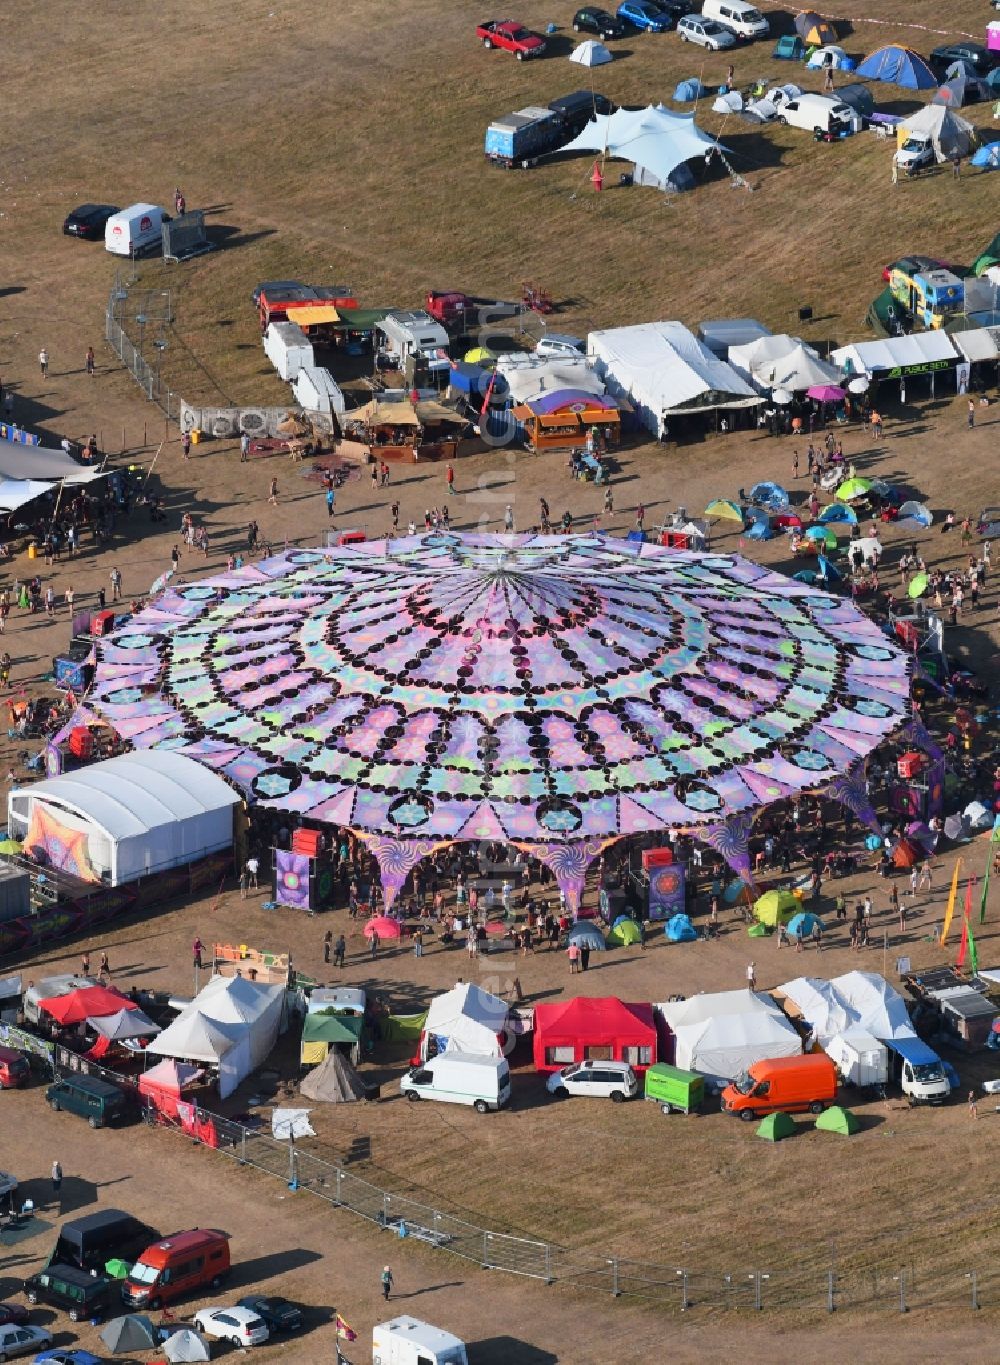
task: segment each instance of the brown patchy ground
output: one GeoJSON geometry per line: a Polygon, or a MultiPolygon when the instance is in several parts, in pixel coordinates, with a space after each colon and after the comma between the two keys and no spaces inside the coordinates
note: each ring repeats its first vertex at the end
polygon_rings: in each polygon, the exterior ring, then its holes
{"type": "MultiPolygon", "coordinates": [[[[209,524],[212,555],[181,560],[186,578],[219,567],[253,516],[274,541],[321,536],[327,519],[317,488],[280,459],[240,466],[232,448],[209,444],[183,465],[176,436],[99,348],[100,376],[87,383],[82,354],[98,341],[115,263],[101,249],[59,237],[62,214],[82,199],[167,199],[179,182],[228,248],[181,268],[143,267],[143,284],[178,290],[166,366],[172,386],[191,400],[281,402],[288,397],[261,352],[248,292],[260,277],[348,278],[364,303],[416,303],[428,286],[515,295],[521,278],[537,278],[566,304],[551,325],[570,330],[649,318],[756,314],[776,330],[793,330],[799,304],[815,306],[807,340],[856,337],[883,260],[918,249],[967,263],[996,231],[994,184],[986,176],[936,176],[890,193],[887,146],[866,137],[828,148],[791,129],[748,132],[703,110],[704,127],[721,131],[755,194],[716,181],[676,201],[645,191],[589,193],[589,158],[559,161],[527,175],[487,173],[479,151],[489,117],[573,89],[582,78],[559,57],[525,67],[473,43],[475,15],[441,0],[383,11],[353,0],[331,8],[309,0],[286,10],[252,0],[219,8],[179,1],[167,10],[81,11],[57,2],[45,11],[59,37],[58,71],[41,74],[39,26],[6,29],[6,67],[37,73],[6,110],[0,372],[17,393],[16,417],[54,437],[100,431],[106,449],[146,463],[167,434],[156,468],[172,518],[165,531],[134,515],[114,551],[55,567],[44,580],[85,600],[121,565],[127,596],[143,592],[165,567],[184,510],[209,524]],[[283,485],[279,508],[264,504],[272,473],[283,485]],[[44,343],[52,359],[42,384],[34,357],[44,343]]],[[[989,1109],[974,1126],[962,1106],[913,1114],[895,1101],[861,1106],[866,1129],[849,1144],[811,1134],[772,1149],[720,1116],[668,1123],[653,1106],[546,1105],[535,1080],[522,1075],[511,1112],[492,1118],[391,1102],[318,1117],[320,1151],[341,1152],[357,1134],[372,1136],[371,1180],[499,1226],[666,1265],[687,1262],[711,1275],[801,1263],[822,1283],[830,1235],[845,1266],[876,1259],[888,1274],[904,1246],[920,1271],[921,1305],[932,1301],[935,1263],[949,1310],[914,1312],[901,1332],[886,1309],[827,1323],[781,1313],[740,1321],[740,1349],[747,1359],[773,1358],[776,1346],[809,1361],[853,1351],[875,1361],[992,1354],[953,1312],[966,1302],[965,1270],[995,1260],[989,1109]]],[[[30,1093],[3,1096],[2,1166],[39,1181],[59,1156],[73,1201],[124,1204],[163,1226],[216,1222],[233,1232],[235,1260],[265,1286],[342,1310],[363,1335],[383,1313],[374,1291],[387,1244],[374,1229],[161,1133],[93,1133],[30,1093]]],[[[482,1343],[477,1360],[700,1359],[732,1348],[733,1323],[704,1304],[685,1322],[630,1299],[616,1304],[498,1276],[393,1241],[389,1253],[410,1309],[482,1343]]],[[[844,443],[862,472],[905,477],[938,512],[1000,502],[994,408],[968,434],[961,400],[941,395],[934,404],[911,382],[909,408],[887,407],[887,441],[877,450],[852,431],[844,443]]],[[[187,991],[192,936],[291,949],[300,968],[321,975],[320,932],[341,922],[268,914],[231,892],[123,925],[100,940],[127,982],[187,991]]],[[[610,529],[625,531],[641,498],[651,522],[680,503],[693,511],[762,477],[789,478],[791,445],[744,434],[665,451],[640,446],[623,453],[610,529]]],[[[583,518],[599,512],[601,492],[570,482],[560,458],[487,454],[460,464],[454,523],[498,529],[509,500],[522,527],[536,522],[539,495],[583,518]]],[[[749,945],[734,926],[718,944],[609,953],[573,989],[640,999],[741,984],[749,945]]],[[[702,57],[672,36],[638,35],[618,45],[629,57],[597,73],[596,87],[625,103],[666,98],[683,75],[722,79],[727,59],[702,57]]],[[[465,954],[385,955],[373,969],[354,938],[345,980],[365,982],[407,1008],[468,974],[465,954]]],[[[390,497],[400,497],[403,524],[446,496],[440,469],[395,468],[389,495],[353,481],[339,495],[337,525],[386,531],[390,497]]],[[[903,24],[941,26],[939,5],[885,0],[875,24],[858,14],[849,52],[906,34],[916,46],[936,43],[903,24]]],[[[6,636],[18,684],[36,677],[65,643],[69,624],[13,618],[6,636]]],[[[878,947],[862,962],[834,942],[819,963],[778,959],[772,943],[753,946],[765,987],[804,970],[882,969],[878,947]]],[[[978,615],[949,633],[949,650],[982,666],[997,654],[995,581],[978,615]]],[[[942,957],[925,937],[940,913],[949,856],[903,943],[889,927],[888,965],[902,946],[920,967],[942,957]]],[[[566,988],[565,962],[543,954],[515,966],[529,998],[566,988]]],[[[737,78],[796,76],[763,46],[736,51],[737,78]]],[[[0,1291],[26,1272],[47,1240],[41,1235],[0,1254],[0,1291]]],[[[282,1350],[282,1358],[310,1363],[333,1350],[329,1324],[282,1350]]],[[[81,944],[67,943],[13,965],[29,974],[75,963],[81,944]]],[[[930,564],[956,564],[961,546],[932,529],[920,541],[930,564]]],[[[980,32],[984,12],[970,0],[948,8],[954,32],[980,32]]],[[[995,963],[996,894],[980,942],[981,961],[995,963]]],[[[515,12],[529,24],[569,17],[532,1],[515,12]]],[[[782,564],[781,544],[747,547],[766,563],[782,564]]],[[[400,1057],[376,1059],[377,1075],[399,1075],[400,1057]]],[[[962,1071],[969,1083],[990,1073],[978,1059],[962,1071]]]]}

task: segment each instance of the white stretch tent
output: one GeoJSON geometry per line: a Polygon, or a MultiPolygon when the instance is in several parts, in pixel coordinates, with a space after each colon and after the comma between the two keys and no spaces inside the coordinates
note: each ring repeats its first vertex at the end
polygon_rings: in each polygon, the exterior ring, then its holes
{"type": "Polygon", "coordinates": [[[613,396],[628,399],[647,427],[662,436],[668,415],[704,410],[750,406],[762,401],[752,388],[729,364],[719,359],[680,322],[666,321],[591,332],[588,338],[588,355],[593,358],[594,367],[613,396]]]}
{"type": "Polygon", "coordinates": [[[802,1043],[797,1032],[770,998],[759,993],[743,990],[699,995],[680,1002],[668,1002],[654,1006],[670,1027],[675,1039],[674,1063],[679,1067],[721,1079],[732,1080],[755,1062],[768,1058],[799,1055],[802,1043]]]}
{"type": "Polygon", "coordinates": [[[9,513],[17,511],[21,507],[47,492],[54,487],[52,483],[30,479],[3,479],[0,483],[0,511],[9,513]]]}
{"type": "Polygon", "coordinates": [[[603,43],[593,40],[587,40],[577,46],[570,55],[569,60],[574,63],[586,67],[595,67],[612,62],[612,54],[603,43]]]}
{"type": "Polygon", "coordinates": [[[957,362],[960,358],[950,335],[942,330],[930,330],[904,336],[852,343],[833,351],[830,360],[844,372],[848,369],[853,374],[876,373],[937,361],[957,362]]]}
{"type": "Polygon", "coordinates": [[[165,870],[230,847],[233,841],[233,811],[240,797],[224,780],[189,757],[163,749],[128,753],[8,793],[8,825],[12,838],[25,839],[36,804],[61,825],[87,834],[87,854],[95,875],[113,885],[119,885],[155,871],[165,870]]]}
{"type": "Polygon", "coordinates": [[[506,1002],[470,983],[461,983],[450,991],[432,1000],[424,1026],[424,1042],[433,1036],[437,1041],[438,1051],[450,1051],[497,1057],[504,1053],[498,1036],[505,1033],[508,1020],[508,1007],[506,1002]]]}
{"type": "Polygon", "coordinates": [[[42,480],[64,482],[68,485],[84,484],[102,476],[102,470],[81,465],[63,450],[38,446],[28,446],[0,439],[0,478],[11,480],[42,480]]]}
{"type": "Polygon", "coordinates": [[[600,396],[605,392],[605,383],[585,356],[552,358],[520,353],[504,353],[497,359],[496,372],[506,380],[512,402],[519,404],[529,402],[544,394],[567,389],[578,390],[600,396]]]}
{"type": "Polygon", "coordinates": [[[148,1054],[213,1064],[218,1067],[220,1096],[224,1098],[233,1092],[244,1078],[264,1062],[276,1043],[282,1025],[285,988],[279,984],[267,985],[238,977],[213,976],[203,990],[147,1048],[148,1054]]]}
{"type": "Polygon", "coordinates": [[[720,146],[715,139],[697,127],[692,114],[678,114],[658,105],[639,110],[620,109],[609,115],[596,115],[572,142],[563,148],[563,152],[588,151],[602,153],[607,157],[633,162],[635,183],[667,189],[679,166],[690,160],[702,157],[720,146]]]}

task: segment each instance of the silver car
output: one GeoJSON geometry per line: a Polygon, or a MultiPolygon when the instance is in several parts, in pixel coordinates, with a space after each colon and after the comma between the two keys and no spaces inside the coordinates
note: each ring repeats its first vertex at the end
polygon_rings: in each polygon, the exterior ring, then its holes
{"type": "Polygon", "coordinates": [[[596,1098],[609,1098],[615,1103],[636,1097],[639,1089],[637,1078],[630,1064],[617,1061],[587,1060],[569,1066],[549,1076],[546,1083],[546,1091],[561,1098],[567,1096],[580,1096],[596,1098]]]}
{"type": "Polygon", "coordinates": [[[735,46],[736,38],[732,31],[724,27],[715,21],[699,15],[687,15],[680,19],[677,26],[677,32],[682,40],[691,42],[710,50],[718,50],[735,46]]]}

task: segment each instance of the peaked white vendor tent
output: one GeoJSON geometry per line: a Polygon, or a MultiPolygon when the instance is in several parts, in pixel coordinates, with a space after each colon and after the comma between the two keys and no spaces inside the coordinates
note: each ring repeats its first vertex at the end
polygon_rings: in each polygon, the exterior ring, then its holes
{"type": "Polygon", "coordinates": [[[675,113],[658,104],[639,110],[620,109],[609,115],[596,115],[563,151],[589,151],[601,153],[610,158],[633,162],[635,183],[666,189],[681,163],[710,154],[721,145],[695,124],[693,115],[675,113]]]}
{"type": "Polygon", "coordinates": [[[470,983],[461,983],[450,991],[432,1000],[424,1026],[424,1039],[434,1038],[438,1052],[448,1050],[497,1057],[501,1056],[503,1050],[498,1035],[504,1034],[508,1020],[508,1007],[505,1001],[470,983]]]}
{"type": "Polygon", "coordinates": [[[793,351],[777,360],[770,362],[765,371],[768,387],[779,387],[793,393],[801,393],[813,386],[837,384],[841,372],[833,365],[820,359],[816,352],[800,343],[793,351]]]}
{"type": "Polygon", "coordinates": [[[755,1062],[767,1058],[798,1055],[801,1051],[801,1041],[797,1032],[770,998],[761,994],[744,990],[694,996],[683,1002],[668,1002],[655,1006],[674,1034],[674,1062],[679,1067],[722,1079],[733,1079],[755,1062]]]}
{"type": "Polygon", "coordinates": [[[147,1048],[149,1054],[209,1063],[218,1066],[220,1096],[224,1098],[234,1091],[243,1079],[263,1063],[275,1045],[283,1020],[284,986],[253,982],[241,977],[213,976],[203,990],[147,1048]]]}
{"type": "Polygon", "coordinates": [[[646,426],[662,436],[668,415],[703,410],[749,406],[762,402],[758,394],[729,364],[719,359],[680,322],[666,321],[591,332],[588,338],[588,353],[612,396],[629,400],[646,426]]]}
{"type": "Polygon", "coordinates": [[[810,977],[798,978],[783,985],[776,994],[791,1001],[823,1048],[835,1036],[853,1031],[864,1031],[880,1041],[915,1036],[904,998],[878,974],[853,971],[829,981],[810,977]]]}
{"type": "Polygon", "coordinates": [[[799,977],[785,984],[775,994],[780,998],[786,999],[793,1008],[792,1012],[800,1016],[815,1036],[820,1045],[824,1046],[830,1039],[851,1029],[856,1023],[856,1018],[828,980],[810,977],[799,977]]]}

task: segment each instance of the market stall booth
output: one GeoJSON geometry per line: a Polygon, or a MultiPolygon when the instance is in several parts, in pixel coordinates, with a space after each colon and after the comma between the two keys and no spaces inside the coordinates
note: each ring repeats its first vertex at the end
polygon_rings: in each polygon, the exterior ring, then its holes
{"type": "Polygon", "coordinates": [[[657,1041],[652,1006],[645,1003],[626,1003],[616,998],[580,998],[558,1003],[536,1005],[533,1048],[535,1068],[541,1072],[552,1072],[575,1062],[612,1060],[629,1063],[640,1073],[657,1060],[657,1041]]]}

